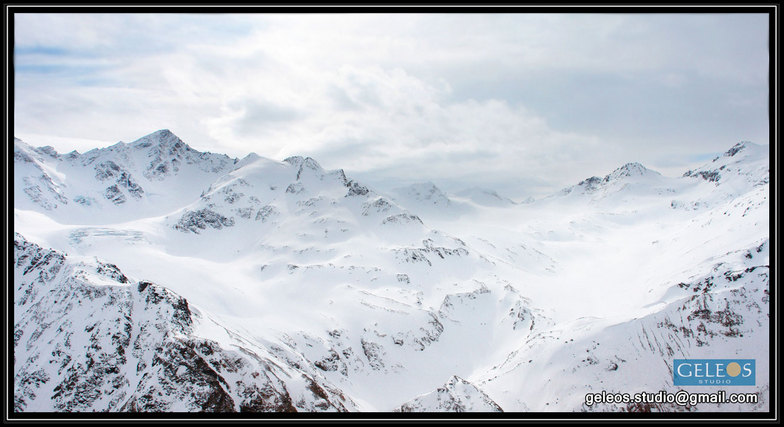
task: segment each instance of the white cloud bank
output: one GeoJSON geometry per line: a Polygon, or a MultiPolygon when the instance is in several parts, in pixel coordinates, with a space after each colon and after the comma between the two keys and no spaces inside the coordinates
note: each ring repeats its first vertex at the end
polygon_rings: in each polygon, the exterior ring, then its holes
{"type": "Polygon", "coordinates": [[[765,15],[542,15],[538,14],[466,15],[253,14],[243,15],[103,15],[31,14],[15,16],[15,134],[36,144],[49,143],[62,150],[91,148],[98,141],[132,140],[154,130],[167,127],[196,148],[242,156],[251,151],[277,160],[292,154],[310,155],[329,168],[339,168],[382,187],[385,180],[408,181],[431,180],[450,189],[487,184],[516,197],[553,190],[588,176],[602,174],[627,161],[639,161],[665,172],[677,172],[689,166],[680,161],[723,150],[741,139],[767,144],[767,19],[765,15]]]}

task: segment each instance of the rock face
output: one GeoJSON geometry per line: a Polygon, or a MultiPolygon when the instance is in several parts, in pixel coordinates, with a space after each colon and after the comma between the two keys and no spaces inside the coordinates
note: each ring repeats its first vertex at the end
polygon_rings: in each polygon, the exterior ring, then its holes
{"type": "MultiPolygon", "coordinates": [[[[216,229],[220,229],[224,227],[229,227],[234,225],[234,219],[226,217],[208,209],[199,209],[201,210],[187,212],[183,215],[175,226],[175,228],[181,231],[188,231],[196,233],[209,227],[216,229]]],[[[258,214],[262,214],[260,210],[258,214]]]]}
{"type": "Polygon", "coordinates": [[[469,382],[457,376],[453,376],[444,386],[438,388],[433,392],[420,396],[404,404],[399,408],[398,412],[503,412],[502,408],[475,386],[469,382]]]}
{"type": "Polygon", "coordinates": [[[105,161],[95,166],[96,175],[94,176],[100,181],[108,181],[112,184],[106,188],[105,194],[106,198],[116,204],[120,204],[125,202],[126,198],[122,189],[133,198],[139,199],[143,196],[144,191],[131,177],[130,173],[112,161],[105,161]]]}
{"type": "Polygon", "coordinates": [[[251,347],[239,340],[230,349],[194,334],[195,324],[204,320],[191,309],[187,300],[154,283],[129,279],[116,266],[95,260],[74,261],[60,252],[41,248],[17,234],[14,243],[15,302],[14,337],[14,411],[51,411],[212,412],[247,412],[344,411],[353,407],[353,403],[333,388],[307,373],[267,357],[264,349],[251,347]]]}

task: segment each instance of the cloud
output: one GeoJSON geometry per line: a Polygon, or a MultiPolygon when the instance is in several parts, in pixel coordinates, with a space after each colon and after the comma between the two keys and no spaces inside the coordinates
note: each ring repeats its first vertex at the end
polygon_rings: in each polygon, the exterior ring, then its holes
{"type": "MultiPolygon", "coordinates": [[[[460,102],[447,101],[449,90],[447,85],[433,86],[399,69],[341,67],[334,75],[323,75],[322,95],[313,97],[318,100],[339,98],[351,108],[324,109],[314,108],[298,116],[296,123],[271,123],[271,128],[263,133],[265,146],[281,147],[277,157],[299,154],[312,155],[326,167],[343,168],[355,172],[385,171],[400,178],[407,178],[415,171],[418,179],[441,180],[478,179],[498,182],[523,170],[531,174],[570,173],[567,167],[579,158],[589,158],[597,138],[560,132],[551,129],[545,120],[521,106],[513,106],[502,100],[479,101],[471,99],[460,102]]],[[[234,119],[215,125],[222,127],[228,139],[242,145],[244,140],[257,141],[258,133],[244,137],[234,119]]],[[[248,150],[255,149],[251,141],[247,146],[248,150]]]]}
{"type": "Polygon", "coordinates": [[[248,98],[240,100],[233,101],[230,108],[235,109],[239,112],[236,120],[227,124],[230,127],[239,135],[244,136],[263,135],[269,127],[280,126],[286,123],[295,121],[304,117],[304,112],[292,108],[280,106],[266,102],[263,100],[248,98]]]}
{"type": "MultiPolygon", "coordinates": [[[[724,150],[741,138],[767,144],[767,23],[765,15],[644,14],[310,14],[186,15],[174,14],[15,14],[16,112],[14,123],[17,135],[55,135],[66,150],[68,140],[128,141],[160,128],[169,128],[195,148],[243,156],[251,151],[277,160],[292,154],[312,155],[326,167],[341,168],[369,179],[416,179],[460,185],[522,183],[547,192],[588,176],[602,174],[627,161],[640,161],[651,167],[677,168],[677,158],[724,150]]],[[[521,195],[535,190],[517,189],[521,195]]]]}

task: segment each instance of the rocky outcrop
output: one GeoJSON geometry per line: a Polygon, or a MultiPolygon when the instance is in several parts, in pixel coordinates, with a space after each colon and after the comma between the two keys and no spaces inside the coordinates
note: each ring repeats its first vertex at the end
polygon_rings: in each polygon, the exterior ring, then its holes
{"type": "Polygon", "coordinates": [[[175,226],[175,229],[185,232],[192,232],[198,234],[200,230],[204,230],[208,228],[219,229],[232,226],[236,223],[233,218],[228,218],[218,213],[206,208],[195,211],[189,211],[184,214],[175,226]]]}

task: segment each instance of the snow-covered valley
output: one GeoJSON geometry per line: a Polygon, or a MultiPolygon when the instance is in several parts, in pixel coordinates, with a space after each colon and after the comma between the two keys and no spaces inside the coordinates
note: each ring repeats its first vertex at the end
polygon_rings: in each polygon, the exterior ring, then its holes
{"type": "MultiPolygon", "coordinates": [[[[489,190],[474,188],[448,195],[428,181],[385,194],[356,181],[341,170],[328,171],[309,157],[290,157],[281,162],[251,154],[241,159],[196,151],[166,129],[136,140],[86,152],[57,153],[50,147],[34,148],[17,139],[14,148],[14,410],[21,411],[616,411],[621,410],[768,411],[770,190],[768,147],[743,141],[698,169],[667,177],[638,163],[624,164],[602,176],[591,177],[549,196],[518,203],[489,190]],[[672,363],[678,358],[739,358],[756,360],[756,386],[734,386],[732,392],[759,392],[759,404],[638,407],[583,404],[585,392],[673,391],[672,363]]],[[[689,391],[716,391],[721,387],[690,387],[689,391]]]]}

